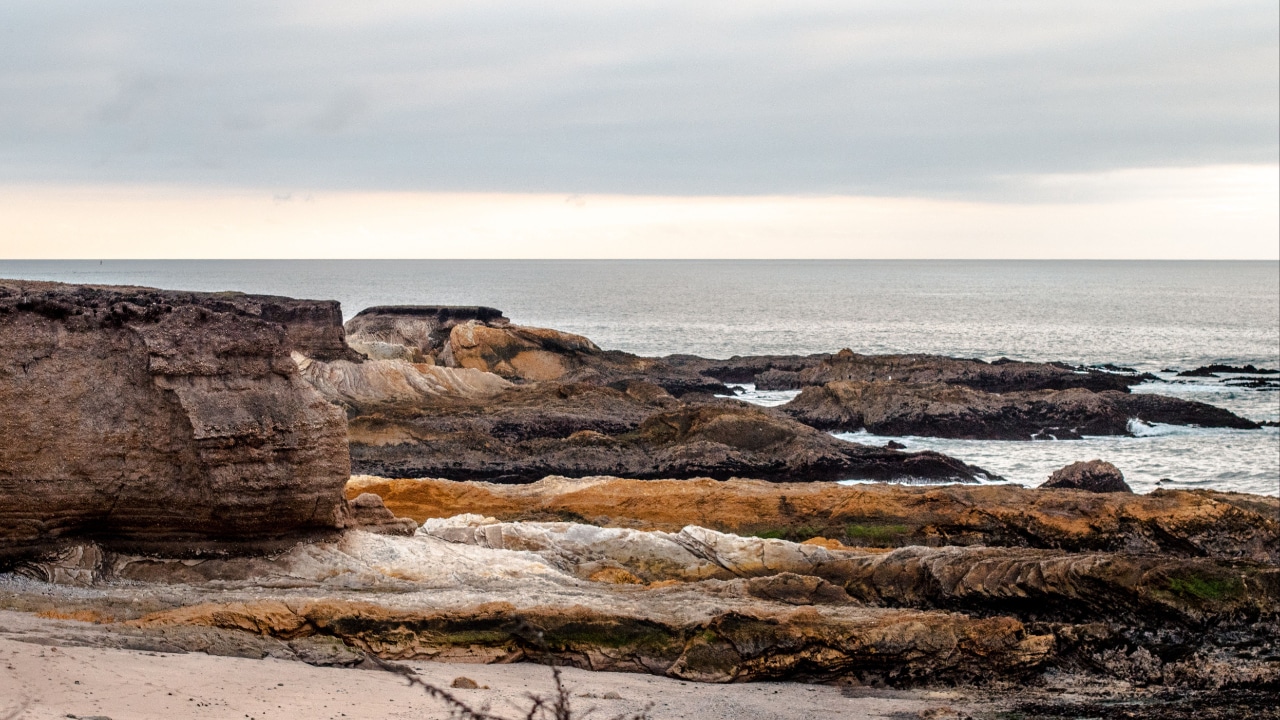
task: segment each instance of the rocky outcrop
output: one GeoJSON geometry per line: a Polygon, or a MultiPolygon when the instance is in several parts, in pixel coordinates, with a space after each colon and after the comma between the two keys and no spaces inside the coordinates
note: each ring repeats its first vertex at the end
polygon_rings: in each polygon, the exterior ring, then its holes
{"type": "Polygon", "coordinates": [[[600,528],[571,523],[505,523],[473,516],[429,522],[412,539],[351,532],[332,542],[303,543],[271,559],[227,557],[189,561],[84,550],[41,576],[94,588],[92,592],[8,582],[0,606],[121,621],[126,634],[147,631],[182,639],[184,628],[209,627],[282,639],[335,638],[359,652],[390,658],[436,658],[500,663],[551,655],[582,668],[657,673],[699,682],[813,677],[899,686],[988,680],[1021,681],[1041,670],[1081,670],[1127,680],[1191,688],[1228,678],[1245,687],[1265,687],[1280,675],[1267,657],[1275,651],[1280,582],[1275,565],[1130,554],[978,547],[907,548],[885,553],[731,535],[691,526],[674,533],[600,528]]]}
{"type": "Polygon", "coordinates": [[[353,416],[384,411],[409,411],[431,405],[447,404],[459,400],[484,400],[494,397],[511,387],[511,383],[494,374],[472,369],[457,369],[407,361],[403,359],[323,362],[294,352],[293,357],[303,378],[329,401],[344,408],[353,416]]]}
{"type": "Polygon", "coordinates": [[[367,355],[372,359],[401,359],[416,363],[435,363],[438,356],[445,348],[451,329],[460,323],[477,322],[503,328],[510,322],[498,309],[480,306],[377,306],[362,310],[346,323],[345,328],[348,343],[354,349],[367,355]]]}
{"type": "Polygon", "coordinates": [[[259,544],[343,527],[346,519],[342,489],[349,473],[345,417],[300,377],[290,351],[332,360],[359,359],[344,346],[338,303],[227,293],[185,293],[130,287],[101,287],[0,280],[0,455],[0,556],[23,554],[75,536],[140,546],[224,547],[259,544]]]}
{"type": "Polygon", "coordinates": [[[909,545],[977,545],[1057,549],[1080,552],[1159,553],[1170,557],[1240,559],[1280,564],[1280,498],[1231,493],[1158,490],[1146,495],[1059,490],[1047,492],[1016,486],[927,486],[770,483],[752,480],[630,480],[606,477],[576,479],[552,477],[525,486],[443,480],[354,477],[346,489],[350,498],[366,491],[380,495],[394,513],[420,521],[472,512],[502,520],[570,520],[604,526],[677,532],[689,524],[738,534],[802,540],[827,537],[848,546],[899,547],[909,545]]]}
{"type": "Polygon", "coordinates": [[[1113,464],[1096,459],[1086,462],[1075,462],[1052,473],[1048,481],[1041,485],[1040,489],[1072,489],[1098,493],[1132,493],[1132,490],[1124,480],[1122,472],[1113,464]]]}
{"type": "Polygon", "coordinates": [[[918,384],[941,383],[960,385],[987,392],[1000,393],[1039,390],[1063,390],[1077,388],[1095,391],[1112,390],[1125,391],[1129,387],[1153,378],[1146,375],[1110,372],[1089,368],[1078,368],[1052,363],[1033,363],[1003,359],[992,362],[927,355],[861,355],[847,349],[798,371],[769,370],[755,376],[754,381],[758,388],[775,390],[794,389],[840,381],[893,381],[918,384]]]}
{"type": "Polygon", "coordinates": [[[686,406],[652,385],[631,385],[626,392],[592,385],[542,384],[511,389],[487,402],[421,408],[403,415],[385,413],[353,417],[350,424],[352,463],[357,473],[407,477],[443,477],[517,483],[535,481],[550,474],[589,475],[612,474],[643,478],[750,476],[763,479],[799,481],[859,479],[969,482],[984,472],[936,452],[908,453],[844,442],[779,414],[731,401],[686,406]]]}
{"type": "Polygon", "coordinates": [[[893,381],[835,381],[822,386],[806,388],[782,410],[807,425],[829,430],[854,431],[865,429],[881,435],[908,435],[972,439],[1027,440],[1036,439],[1077,439],[1084,435],[1129,435],[1129,421],[1253,429],[1260,425],[1220,408],[1198,402],[1156,395],[1123,393],[1115,391],[1095,392],[1081,388],[994,393],[942,382],[924,384],[893,381]]]}
{"type": "Polygon", "coordinates": [[[494,327],[470,321],[453,327],[447,344],[441,354],[441,360],[447,365],[491,372],[504,377],[532,381],[555,380],[586,364],[585,357],[600,354],[600,349],[584,337],[551,329],[514,326],[494,327]]]}
{"type": "Polygon", "coordinates": [[[380,496],[370,493],[363,493],[349,500],[348,505],[350,516],[349,527],[379,534],[412,536],[419,525],[411,519],[395,517],[385,506],[380,496]]]}

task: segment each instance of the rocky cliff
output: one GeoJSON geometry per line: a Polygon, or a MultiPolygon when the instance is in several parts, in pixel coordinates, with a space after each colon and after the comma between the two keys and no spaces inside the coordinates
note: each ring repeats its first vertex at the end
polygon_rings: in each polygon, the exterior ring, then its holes
{"type": "Polygon", "coordinates": [[[259,544],[343,527],[346,515],[342,489],[349,473],[345,417],[340,409],[329,403],[300,376],[290,351],[328,360],[360,360],[345,345],[338,303],[229,293],[170,292],[146,288],[84,286],[0,280],[0,460],[0,558],[18,555],[76,536],[127,546],[198,549],[259,544]]]}

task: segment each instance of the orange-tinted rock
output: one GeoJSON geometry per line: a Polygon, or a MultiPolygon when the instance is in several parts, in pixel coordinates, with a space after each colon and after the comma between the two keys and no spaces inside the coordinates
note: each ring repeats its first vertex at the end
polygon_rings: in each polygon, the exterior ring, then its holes
{"type": "Polygon", "coordinates": [[[930,486],[770,483],[752,480],[628,480],[606,477],[581,479],[555,478],[520,486],[438,480],[354,477],[346,489],[349,496],[367,491],[379,494],[394,513],[419,520],[473,512],[507,521],[526,519],[574,519],[614,526],[677,531],[690,524],[732,532],[799,539],[815,536],[840,539],[848,545],[975,544],[1090,550],[1156,551],[1184,557],[1244,558],[1268,562],[1280,562],[1280,500],[1272,497],[1205,491],[1158,491],[1145,495],[1092,493],[1079,490],[1040,491],[1014,486],[930,486]]]}

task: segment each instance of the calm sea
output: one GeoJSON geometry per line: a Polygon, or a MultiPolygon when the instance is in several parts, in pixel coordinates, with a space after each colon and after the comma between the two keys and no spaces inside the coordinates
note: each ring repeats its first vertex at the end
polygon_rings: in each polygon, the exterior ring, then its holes
{"type": "MultiPolygon", "coordinates": [[[[1214,380],[1182,381],[1167,372],[1212,363],[1280,367],[1280,262],[1022,261],[103,261],[0,261],[0,277],[215,291],[227,290],[340,300],[347,317],[368,306],[386,304],[479,304],[500,308],[516,323],[552,327],[586,335],[603,347],[650,355],[685,352],[718,358],[738,354],[827,352],[846,347],[865,353],[925,352],[967,357],[1065,361],[1078,364],[1114,363],[1156,373],[1170,381],[1138,388],[1214,403],[1256,420],[1280,420],[1280,392],[1233,387],[1214,380]]],[[[1119,465],[1135,488],[1202,487],[1280,494],[1280,430],[1220,431],[1155,426],[1136,428],[1139,437],[1027,443],[906,439],[907,446],[938,449],[1021,483],[1036,484],[1067,461],[1102,457],[1119,465]]],[[[877,443],[884,439],[861,435],[850,438],[877,443]]]]}

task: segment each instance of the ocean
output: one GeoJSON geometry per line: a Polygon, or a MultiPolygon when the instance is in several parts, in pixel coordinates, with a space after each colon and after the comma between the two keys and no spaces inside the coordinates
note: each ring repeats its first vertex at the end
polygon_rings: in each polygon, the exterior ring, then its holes
{"type": "MultiPolygon", "coordinates": [[[[455,304],[496,306],[515,322],[584,334],[602,347],[647,355],[689,353],[712,357],[753,354],[805,354],[850,348],[859,353],[929,353],[988,359],[1056,360],[1081,365],[1113,364],[1153,373],[1163,379],[1135,388],[1209,402],[1255,420],[1280,420],[1280,392],[1232,385],[1233,378],[1177,378],[1175,372],[1213,363],[1280,368],[1280,262],[1104,261],[448,261],[433,260],[115,261],[0,261],[0,277],[212,291],[226,290],[339,300],[347,317],[368,306],[392,304],[455,304]]],[[[1021,484],[1036,485],[1064,463],[1098,457],[1116,463],[1139,493],[1159,487],[1206,488],[1280,495],[1280,428],[1241,431],[1135,425],[1135,437],[1086,438],[1078,441],[1016,442],[895,438],[913,449],[937,449],[1021,484]]],[[[744,388],[743,399],[767,403],[787,398],[744,388]]],[[[840,437],[879,444],[890,440],[860,433],[840,437]]]]}

